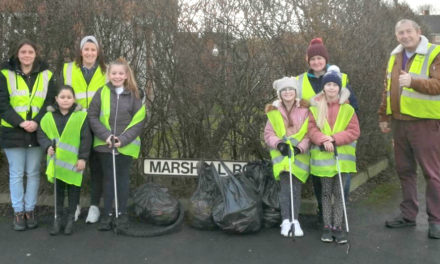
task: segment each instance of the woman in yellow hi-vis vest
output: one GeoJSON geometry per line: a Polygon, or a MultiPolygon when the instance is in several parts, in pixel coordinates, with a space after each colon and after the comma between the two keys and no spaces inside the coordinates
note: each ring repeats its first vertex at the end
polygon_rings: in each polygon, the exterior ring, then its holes
{"type": "Polygon", "coordinates": [[[5,152],[9,165],[9,183],[12,205],[14,212],[13,228],[18,231],[37,227],[37,222],[35,217],[34,210],[37,200],[40,177],[40,168],[42,152],[37,141],[36,132],[40,121],[46,111],[46,107],[52,103],[55,95],[55,85],[52,78],[52,72],[48,69],[48,65],[40,59],[37,45],[32,41],[25,39],[19,42],[10,59],[2,65],[0,77],[0,113],[1,121],[0,146],[5,152]],[[23,187],[25,174],[27,178],[25,188],[23,187]]]}
{"type": "MultiPolygon", "coordinates": [[[[87,111],[95,93],[100,88],[107,82],[106,73],[106,65],[104,61],[103,49],[94,36],[85,36],[80,42],[79,49],[77,49],[75,60],[64,64],[60,78],[62,84],[72,86],[75,92],[76,103],[82,106],[82,111],[87,111]]],[[[90,178],[91,182],[90,199],[90,205],[86,221],[86,223],[94,223],[98,221],[100,214],[99,205],[102,195],[103,177],[101,168],[96,153],[92,150],[89,158],[90,178]]],[[[76,219],[81,211],[79,206],[76,213],[76,219]]]]}
{"type": "MultiPolygon", "coordinates": [[[[306,54],[306,59],[308,67],[307,71],[297,76],[301,93],[299,97],[308,101],[317,94],[322,91],[322,83],[323,77],[327,70],[330,66],[329,61],[330,56],[321,38],[315,38],[310,41],[306,54]]],[[[318,204],[318,211],[317,213],[319,222],[322,218],[322,213],[321,194],[322,188],[320,178],[311,174],[311,178],[315,194],[318,204]]],[[[353,92],[350,84],[348,75],[342,72],[342,78],[341,83],[343,88],[346,88],[350,91],[349,96],[349,103],[354,108],[356,113],[358,112],[358,105],[357,100],[353,92]]],[[[348,197],[350,182],[350,175],[347,175],[344,186],[346,199],[348,197]]]]}
{"type": "Polygon", "coordinates": [[[285,77],[274,82],[272,87],[276,90],[279,99],[266,106],[266,112],[268,119],[264,132],[265,141],[269,148],[273,165],[273,171],[275,179],[280,181],[281,190],[279,196],[282,221],[281,226],[281,235],[286,237],[290,235],[289,231],[294,223],[294,236],[304,236],[298,218],[301,201],[301,190],[302,184],[306,181],[309,174],[309,140],[306,135],[308,122],[308,110],[307,106],[303,107],[305,102],[300,102],[296,97],[298,86],[297,79],[290,77],[285,77]],[[291,166],[292,179],[293,197],[294,219],[291,219],[291,214],[290,177],[289,170],[291,166]],[[289,166],[289,150],[292,155],[290,159],[292,163],[289,166]]]}
{"type": "Polygon", "coordinates": [[[89,115],[90,125],[94,135],[94,149],[97,153],[100,160],[104,176],[104,209],[98,229],[102,231],[111,230],[113,226],[113,217],[115,216],[112,209],[114,194],[114,182],[113,177],[116,176],[118,204],[118,228],[124,228],[128,225],[127,206],[127,202],[129,194],[129,175],[133,158],[136,159],[139,155],[141,142],[139,136],[142,131],[146,113],[145,107],[142,102],[132,71],[126,60],[121,58],[109,64],[108,77],[110,82],[103,86],[95,95],[89,109],[89,115]],[[113,175],[113,152],[116,152],[115,159],[116,175],[113,175]]]}
{"type": "Polygon", "coordinates": [[[42,119],[40,125],[38,132],[38,141],[43,151],[47,153],[47,167],[46,172],[49,182],[53,182],[56,177],[56,216],[50,235],[57,235],[60,231],[63,212],[65,192],[67,189],[68,199],[68,208],[67,223],[65,224],[64,233],[69,236],[73,230],[74,216],[80,195],[80,189],[82,182],[82,175],[90,152],[92,141],[91,133],[89,127],[86,112],[81,111],[81,105],[75,104],[75,94],[73,88],[64,84],[60,88],[56,97],[56,102],[53,106],[49,106],[46,113],[42,119]]]}
{"type": "Polygon", "coordinates": [[[321,238],[322,242],[331,242],[334,240],[340,244],[347,243],[347,235],[342,228],[343,211],[342,192],[340,185],[337,166],[334,154],[334,147],[336,147],[338,152],[340,173],[342,173],[342,183],[347,173],[356,173],[356,141],[360,135],[359,123],[353,107],[340,97],[349,98],[345,95],[341,95],[341,74],[337,66],[331,66],[323,78],[323,91],[311,99],[311,103],[308,126],[310,139],[312,143],[310,161],[310,173],[321,178],[322,190],[322,196],[323,220],[324,226],[321,238]]]}

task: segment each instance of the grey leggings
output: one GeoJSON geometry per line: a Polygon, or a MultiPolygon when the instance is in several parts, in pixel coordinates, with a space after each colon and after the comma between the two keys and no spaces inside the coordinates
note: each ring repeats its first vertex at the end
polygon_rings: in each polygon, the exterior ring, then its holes
{"type": "MultiPolygon", "coordinates": [[[[343,213],[343,207],[339,179],[338,174],[333,177],[321,177],[322,189],[322,198],[323,216],[323,220],[324,226],[335,227],[342,227],[343,213]]],[[[341,174],[342,178],[342,182],[345,182],[346,174],[341,174]]]]}
{"type": "MultiPolygon", "coordinates": [[[[291,219],[290,184],[289,173],[284,171],[280,173],[280,185],[281,189],[279,195],[281,214],[282,220],[287,219],[291,219]]],[[[293,193],[294,207],[294,218],[298,220],[299,209],[300,211],[302,182],[293,175],[292,176],[293,193]]]]}

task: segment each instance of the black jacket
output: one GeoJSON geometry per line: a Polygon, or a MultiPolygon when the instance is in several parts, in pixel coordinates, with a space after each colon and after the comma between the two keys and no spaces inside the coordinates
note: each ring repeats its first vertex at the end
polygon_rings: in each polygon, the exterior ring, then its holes
{"type": "MultiPolygon", "coordinates": [[[[87,160],[89,156],[91,148],[92,141],[92,137],[87,118],[86,119],[81,127],[80,138],[80,145],[78,155],[78,159],[82,159],[87,160]]],[[[47,112],[52,112],[53,116],[59,134],[60,136],[63,132],[68,120],[73,112],[81,110],[81,106],[75,103],[66,115],[64,115],[60,112],[57,104],[56,103],[52,106],[47,107],[47,112]]],[[[46,153],[48,148],[52,145],[52,142],[42,130],[40,126],[37,131],[38,142],[45,153],[46,153]]]]}
{"type": "MultiPolygon", "coordinates": [[[[25,120],[10,106],[10,97],[7,85],[6,77],[2,74],[0,74],[0,117],[13,126],[14,127],[1,127],[0,144],[0,148],[27,147],[33,147],[38,146],[36,132],[28,133],[18,125],[25,120]]],[[[34,63],[34,66],[31,72],[27,76],[22,72],[18,60],[12,57],[10,60],[2,64],[1,70],[6,69],[14,71],[18,75],[23,77],[27,84],[29,91],[31,91],[34,84],[39,73],[48,69],[48,64],[37,59],[34,63]]],[[[52,104],[56,93],[56,89],[54,80],[52,77],[49,83],[45,102],[37,115],[31,119],[32,113],[28,113],[27,120],[32,120],[39,123],[46,111],[47,106],[52,104]]]]}

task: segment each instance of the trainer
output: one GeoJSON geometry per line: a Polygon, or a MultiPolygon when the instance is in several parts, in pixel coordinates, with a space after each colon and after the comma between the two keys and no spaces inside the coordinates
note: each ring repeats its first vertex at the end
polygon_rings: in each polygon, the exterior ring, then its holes
{"type": "Polygon", "coordinates": [[[428,237],[440,240],[440,55],[440,46],[429,43],[428,39],[421,34],[421,30],[418,24],[412,20],[404,19],[397,22],[395,29],[396,40],[400,43],[391,53],[387,68],[385,89],[379,111],[379,127],[384,134],[393,131],[396,170],[400,179],[403,195],[403,200],[400,204],[401,214],[393,219],[386,221],[386,226],[390,228],[402,228],[416,225],[416,219],[419,209],[417,197],[417,175],[416,171],[418,162],[421,168],[427,184],[426,191],[426,200],[429,228],[428,237]]]}

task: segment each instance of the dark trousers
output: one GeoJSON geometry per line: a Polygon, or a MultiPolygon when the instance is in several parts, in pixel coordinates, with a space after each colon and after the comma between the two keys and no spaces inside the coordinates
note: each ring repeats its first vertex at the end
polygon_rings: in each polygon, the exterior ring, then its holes
{"type": "MultiPolygon", "coordinates": [[[[129,156],[121,154],[117,154],[115,157],[116,174],[116,178],[118,205],[118,209],[120,214],[127,214],[127,202],[129,195],[129,184],[131,164],[133,159],[129,156]]],[[[104,214],[107,215],[111,214],[113,210],[114,192],[113,168],[112,153],[98,153],[100,161],[102,167],[104,184],[104,214]]]]}
{"type": "Polygon", "coordinates": [[[396,169],[402,186],[403,200],[400,205],[400,209],[403,217],[409,220],[415,220],[418,213],[417,184],[417,162],[419,163],[426,181],[426,202],[428,218],[428,222],[440,224],[440,120],[420,120],[410,121],[392,120],[396,169]]]}
{"type": "MultiPolygon", "coordinates": [[[[284,171],[280,173],[280,191],[279,195],[280,203],[281,214],[282,220],[288,219],[291,220],[291,206],[290,183],[290,177],[288,172],[284,171]]],[[[293,175],[292,176],[293,199],[294,203],[294,219],[298,219],[299,212],[301,203],[301,198],[302,182],[293,175]]]]}
{"type": "Polygon", "coordinates": [[[56,185],[57,203],[56,201],[57,207],[57,214],[61,216],[63,213],[65,194],[65,193],[67,189],[68,201],[68,212],[69,216],[73,216],[75,213],[77,204],[79,203],[80,193],[81,188],[77,186],[71,184],[65,183],[65,182],[58,179],[56,179],[56,185]]]}
{"type": "Polygon", "coordinates": [[[102,167],[100,163],[100,160],[98,156],[98,153],[92,149],[90,153],[89,160],[90,175],[91,179],[90,204],[94,205],[99,207],[100,200],[102,196],[103,190],[103,176],[102,167]]]}

